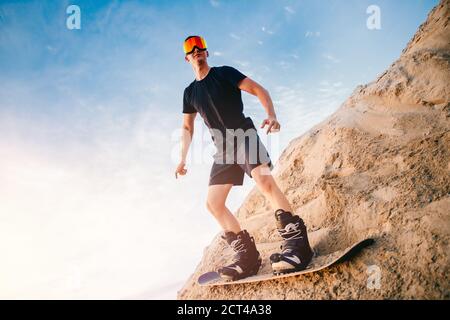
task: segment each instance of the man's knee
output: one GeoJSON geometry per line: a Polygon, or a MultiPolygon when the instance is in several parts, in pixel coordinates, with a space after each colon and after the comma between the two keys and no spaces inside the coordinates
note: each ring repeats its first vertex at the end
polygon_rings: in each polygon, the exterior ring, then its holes
{"type": "Polygon", "coordinates": [[[262,192],[267,193],[271,193],[271,192],[273,188],[273,180],[271,176],[258,176],[257,178],[255,177],[256,182],[258,187],[262,192]]]}
{"type": "Polygon", "coordinates": [[[261,177],[264,177],[271,176],[271,170],[268,164],[264,163],[256,167],[251,170],[251,175],[255,180],[261,177]]]}
{"type": "Polygon", "coordinates": [[[208,211],[215,215],[219,215],[224,211],[225,207],[225,203],[223,202],[212,199],[207,199],[206,204],[208,211]]]}

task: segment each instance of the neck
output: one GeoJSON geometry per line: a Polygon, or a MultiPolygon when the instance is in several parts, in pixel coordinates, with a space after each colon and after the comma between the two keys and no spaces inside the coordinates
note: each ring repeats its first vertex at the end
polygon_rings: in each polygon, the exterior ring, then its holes
{"type": "Polygon", "coordinates": [[[197,81],[199,81],[206,77],[209,72],[210,68],[207,62],[205,62],[197,65],[193,65],[193,67],[195,75],[197,81]]]}

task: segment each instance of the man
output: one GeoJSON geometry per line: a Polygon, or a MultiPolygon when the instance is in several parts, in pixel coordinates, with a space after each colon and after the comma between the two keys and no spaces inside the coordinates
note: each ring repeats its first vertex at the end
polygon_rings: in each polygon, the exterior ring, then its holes
{"type": "Polygon", "coordinates": [[[224,279],[237,280],[256,274],[260,268],[261,260],[253,239],[246,230],[242,230],[236,218],[224,204],[233,185],[242,185],[245,173],[255,180],[257,186],[264,196],[268,198],[275,213],[278,231],[284,241],[280,252],[270,256],[273,272],[277,274],[301,270],[307,267],[313,254],[308,241],[306,228],[301,218],[292,214],[292,209],[288,201],[277,185],[270,172],[273,167],[267,151],[259,139],[256,129],[251,118],[244,116],[241,90],[257,96],[268,114],[262,123],[261,128],[267,127],[267,133],[278,131],[280,128],[269,93],[263,87],[234,68],[228,66],[210,67],[207,62],[208,52],[206,42],[201,36],[188,36],[184,42],[185,61],[191,64],[195,75],[195,80],[184,90],[183,107],[184,118],[183,120],[181,160],[176,169],[175,176],[187,174],[186,159],[194,130],[194,119],[199,112],[211,133],[218,151],[214,156],[214,162],[211,170],[206,205],[223,229],[224,233],[223,237],[236,253],[232,263],[217,270],[224,279]]]}

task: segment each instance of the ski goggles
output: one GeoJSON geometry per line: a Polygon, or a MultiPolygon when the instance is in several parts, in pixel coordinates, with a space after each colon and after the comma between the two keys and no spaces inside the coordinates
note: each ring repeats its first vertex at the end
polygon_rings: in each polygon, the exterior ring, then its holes
{"type": "Polygon", "coordinates": [[[183,45],[184,53],[187,55],[193,52],[195,48],[196,47],[201,50],[205,50],[207,49],[207,45],[205,39],[200,36],[195,36],[186,40],[183,45]]]}

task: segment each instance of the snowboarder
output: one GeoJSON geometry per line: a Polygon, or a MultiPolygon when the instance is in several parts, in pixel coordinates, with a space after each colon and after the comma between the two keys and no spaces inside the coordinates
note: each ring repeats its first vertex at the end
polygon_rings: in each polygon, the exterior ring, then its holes
{"type": "Polygon", "coordinates": [[[195,116],[199,113],[208,127],[217,150],[211,170],[206,203],[207,208],[216,219],[224,231],[223,237],[235,252],[233,263],[217,270],[224,279],[236,280],[257,274],[261,264],[261,258],[253,239],[246,230],[242,230],[238,221],[225,205],[227,197],[232,187],[242,185],[245,173],[254,179],[259,190],[269,200],[274,211],[278,231],[283,240],[281,252],[272,254],[270,258],[274,274],[298,271],[306,268],[313,256],[308,240],[305,224],[299,216],[291,214],[293,211],[285,195],[281,192],[270,171],[273,166],[265,146],[261,143],[252,119],[244,116],[241,89],[257,97],[267,113],[267,118],[261,123],[261,129],[267,126],[266,134],[278,131],[280,126],[268,91],[259,84],[231,66],[223,66],[209,67],[207,60],[209,54],[205,39],[198,35],[186,37],[183,46],[186,62],[191,63],[196,79],[184,90],[181,159],[175,171],[175,177],[187,174],[186,158],[193,135],[195,116]]]}

